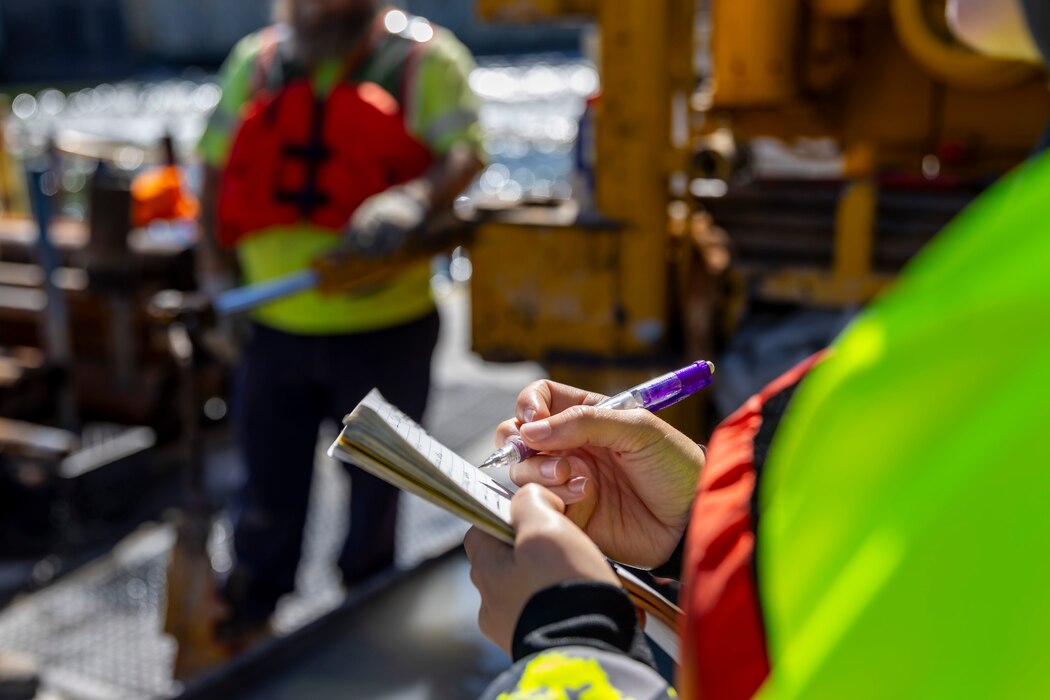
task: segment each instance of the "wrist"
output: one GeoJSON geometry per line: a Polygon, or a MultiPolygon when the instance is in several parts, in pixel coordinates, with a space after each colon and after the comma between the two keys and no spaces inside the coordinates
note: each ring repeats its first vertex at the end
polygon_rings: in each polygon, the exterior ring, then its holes
{"type": "Polygon", "coordinates": [[[654,662],[634,607],[626,593],[618,585],[589,581],[570,581],[540,590],[530,598],[519,617],[512,640],[512,656],[516,660],[547,649],[563,646],[588,646],[623,653],[651,666],[654,662]]]}
{"type": "Polygon", "coordinates": [[[680,581],[684,558],[685,547],[688,529],[687,527],[682,532],[678,543],[666,561],[658,566],[651,569],[650,574],[659,578],[665,578],[680,581]]]}

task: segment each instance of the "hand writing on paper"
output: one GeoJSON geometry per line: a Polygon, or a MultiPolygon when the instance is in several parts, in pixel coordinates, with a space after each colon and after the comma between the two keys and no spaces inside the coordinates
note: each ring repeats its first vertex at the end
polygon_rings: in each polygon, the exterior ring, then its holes
{"type": "Polygon", "coordinates": [[[546,486],[566,503],[565,515],[585,531],[608,557],[639,567],[657,567],[670,557],[686,528],[700,470],[705,460],[701,447],[647,410],[610,410],[592,406],[605,397],[544,379],[527,386],[518,396],[515,419],[503,422],[496,431],[496,445],[502,445],[510,435],[519,434],[527,446],[543,453],[511,467],[510,477],[516,484],[537,483],[546,486]]]}

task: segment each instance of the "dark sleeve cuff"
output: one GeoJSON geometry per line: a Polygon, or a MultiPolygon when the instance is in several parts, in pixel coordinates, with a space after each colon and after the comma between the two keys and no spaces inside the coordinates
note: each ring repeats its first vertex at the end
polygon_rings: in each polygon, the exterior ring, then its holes
{"type": "Polygon", "coordinates": [[[526,604],[518,621],[512,641],[512,654],[515,661],[535,653],[561,646],[589,646],[604,650],[622,653],[650,666],[654,666],[652,654],[640,626],[635,609],[627,595],[621,588],[610,584],[587,581],[577,581],[564,583],[544,589],[533,595],[526,604]]]}

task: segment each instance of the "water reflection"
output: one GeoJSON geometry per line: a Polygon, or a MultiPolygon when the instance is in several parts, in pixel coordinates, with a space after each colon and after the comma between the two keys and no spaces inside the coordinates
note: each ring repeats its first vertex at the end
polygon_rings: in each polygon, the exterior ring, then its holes
{"type": "Polygon", "coordinates": [[[594,66],[587,62],[551,56],[509,60],[484,59],[469,81],[481,100],[480,120],[485,136],[485,146],[491,163],[469,192],[472,199],[511,202],[527,198],[567,197],[571,193],[572,155],[578,132],[578,123],[584,111],[586,99],[598,88],[598,76],[594,66]]]}
{"type": "MultiPolygon", "coordinates": [[[[598,87],[598,74],[591,63],[553,55],[506,58],[482,58],[470,77],[470,84],[480,98],[479,118],[489,165],[466,193],[473,200],[507,203],[527,198],[566,197],[571,191],[572,153],[586,100],[598,87]]],[[[203,130],[207,117],[221,99],[221,90],[214,80],[192,74],[188,77],[148,82],[107,83],[67,93],[53,88],[13,96],[4,130],[7,147],[16,154],[40,150],[51,135],[77,143],[102,142],[116,146],[108,150],[118,166],[132,171],[149,163],[149,155],[164,134],[170,132],[184,161],[191,162],[194,147],[203,130]]],[[[403,31],[426,32],[431,26],[412,26],[406,16],[403,31]]],[[[79,176],[71,175],[66,183],[72,191],[82,187],[79,176]]]]}

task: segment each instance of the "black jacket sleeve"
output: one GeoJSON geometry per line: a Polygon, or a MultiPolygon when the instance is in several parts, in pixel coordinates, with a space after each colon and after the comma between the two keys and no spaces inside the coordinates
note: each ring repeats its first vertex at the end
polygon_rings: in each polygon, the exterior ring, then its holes
{"type": "Polygon", "coordinates": [[[653,659],[633,605],[623,589],[609,584],[586,581],[564,583],[539,591],[526,604],[516,626],[512,644],[512,654],[515,661],[529,655],[551,648],[570,645],[584,645],[625,654],[652,667],[653,659]]]}

